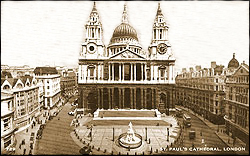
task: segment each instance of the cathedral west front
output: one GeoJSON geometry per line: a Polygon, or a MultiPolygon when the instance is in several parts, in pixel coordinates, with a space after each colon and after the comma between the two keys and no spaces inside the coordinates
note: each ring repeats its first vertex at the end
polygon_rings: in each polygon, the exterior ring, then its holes
{"type": "Polygon", "coordinates": [[[162,113],[170,114],[169,112],[174,106],[174,83],[175,85],[174,71],[175,59],[171,50],[171,45],[168,40],[168,26],[165,20],[159,3],[155,19],[152,23],[153,25],[152,34],[142,34],[145,35],[152,35],[152,40],[147,50],[143,49],[139,42],[136,30],[131,26],[128,20],[127,7],[125,4],[121,19],[121,24],[114,29],[112,37],[108,45],[104,45],[103,40],[103,31],[102,26],[96,6],[95,1],[89,19],[85,27],[86,31],[86,35],[79,58],[78,83],[79,97],[80,95],[78,108],[83,110],[85,112],[93,112],[98,109],[157,109],[162,113]]]}

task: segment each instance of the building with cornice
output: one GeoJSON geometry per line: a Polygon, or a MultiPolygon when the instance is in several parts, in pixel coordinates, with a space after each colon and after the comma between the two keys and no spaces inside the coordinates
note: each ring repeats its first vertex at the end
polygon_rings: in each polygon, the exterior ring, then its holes
{"type": "Polygon", "coordinates": [[[42,84],[43,94],[43,105],[45,109],[49,109],[56,106],[59,103],[61,95],[60,94],[60,76],[58,73],[58,72],[55,67],[36,67],[34,71],[35,76],[38,82],[42,84]]]}
{"type": "MultiPolygon", "coordinates": [[[[175,58],[174,58],[171,50],[171,46],[168,40],[167,33],[169,28],[163,15],[161,8],[159,3],[152,31],[153,34],[151,43],[146,51],[143,49],[139,42],[136,30],[129,24],[127,10],[127,6],[124,4],[124,10],[122,14],[122,19],[121,24],[116,27],[108,45],[104,45],[102,36],[103,32],[102,26],[96,6],[95,2],[93,8],[90,14],[89,19],[85,27],[86,29],[86,36],[85,41],[82,45],[82,49],[79,55],[78,83],[78,87],[80,98],[78,107],[86,112],[93,112],[97,109],[113,109],[117,108],[122,109],[158,109],[163,113],[168,113],[168,110],[174,107],[173,96],[174,96],[173,91],[175,82],[174,73],[175,58]]],[[[144,34],[148,36],[152,34],[144,34]]]]}
{"type": "Polygon", "coordinates": [[[241,140],[245,143],[246,143],[246,148],[249,149],[249,67],[244,61],[241,65],[234,60],[232,63],[231,60],[228,66],[230,67],[237,68],[235,69],[233,74],[227,76],[226,79],[226,95],[225,100],[226,110],[226,114],[224,118],[225,120],[226,129],[226,133],[232,137],[233,138],[237,138],[241,140]]]}
{"type": "Polygon", "coordinates": [[[11,146],[14,145],[15,140],[15,134],[14,132],[16,131],[14,121],[14,115],[15,109],[14,102],[14,98],[12,94],[6,93],[1,91],[1,154],[7,154],[11,146]]]}

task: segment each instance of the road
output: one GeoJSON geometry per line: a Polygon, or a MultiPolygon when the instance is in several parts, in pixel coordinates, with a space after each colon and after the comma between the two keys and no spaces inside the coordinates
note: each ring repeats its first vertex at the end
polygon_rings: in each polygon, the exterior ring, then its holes
{"type": "MultiPolygon", "coordinates": [[[[234,152],[230,151],[230,152],[222,150],[227,147],[228,147],[214,132],[215,131],[209,128],[211,127],[209,127],[197,117],[190,113],[184,110],[183,110],[185,114],[188,114],[191,118],[191,120],[192,126],[188,128],[185,128],[183,132],[184,132],[184,140],[183,145],[178,146],[181,148],[172,149],[167,153],[176,154],[190,154],[194,155],[203,154],[211,154],[228,155],[235,154],[234,152]],[[190,140],[189,137],[189,132],[192,128],[193,129],[196,131],[196,137],[194,140],[190,140]],[[206,147],[213,148],[213,150],[211,151],[204,151],[200,150],[194,151],[200,147],[206,147]],[[194,148],[189,148],[192,147],[192,144],[194,144],[194,148]],[[181,151],[173,151],[175,150],[183,150],[181,151]],[[202,139],[204,139],[203,143],[202,144],[202,139]],[[200,132],[202,132],[202,136],[201,134],[200,132]],[[218,148],[218,152],[217,150],[218,148]]],[[[182,118],[178,118],[181,124],[183,121],[183,119],[182,118]]]]}
{"type": "Polygon", "coordinates": [[[67,103],[56,117],[55,117],[46,124],[46,126],[43,131],[42,138],[43,139],[37,140],[37,142],[35,152],[36,155],[77,155],[81,154],[79,153],[80,147],[77,145],[75,143],[72,139],[70,135],[70,133],[73,129],[70,125],[71,122],[74,117],[67,114],[70,111],[71,107],[69,103],[67,103]]]}

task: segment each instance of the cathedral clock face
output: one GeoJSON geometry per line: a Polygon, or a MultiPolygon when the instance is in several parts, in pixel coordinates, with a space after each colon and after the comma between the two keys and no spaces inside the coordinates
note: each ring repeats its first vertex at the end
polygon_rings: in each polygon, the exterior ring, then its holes
{"type": "Polygon", "coordinates": [[[88,53],[92,54],[96,52],[97,47],[96,44],[92,43],[90,43],[87,45],[87,49],[88,53]]]}
{"type": "Polygon", "coordinates": [[[159,54],[165,54],[167,51],[167,45],[165,43],[161,43],[157,46],[157,50],[159,54]]]}

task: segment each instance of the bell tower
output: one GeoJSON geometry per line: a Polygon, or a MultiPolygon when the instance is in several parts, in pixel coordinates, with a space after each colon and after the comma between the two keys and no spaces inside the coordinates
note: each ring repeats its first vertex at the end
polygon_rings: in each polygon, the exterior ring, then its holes
{"type": "Polygon", "coordinates": [[[168,40],[168,35],[167,33],[169,28],[164,18],[160,5],[160,3],[158,3],[158,7],[157,12],[153,26],[152,39],[151,43],[149,47],[150,58],[155,59],[167,59],[172,55],[171,46],[171,45],[168,40]]]}
{"type": "Polygon", "coordinates": [[[90,14],[89,19],[86,25],[85,26],[86,32],[86,36],[85,41],[82,45],[82,51],[80,56],[83,56],[84,58],[93,59],[100,58],[104,56],[105,48],[103,42],[103,32],[102,25],[100,21],[99,15],[96,8],[96,3],[94,2],[93,8],[90,14]]]}

